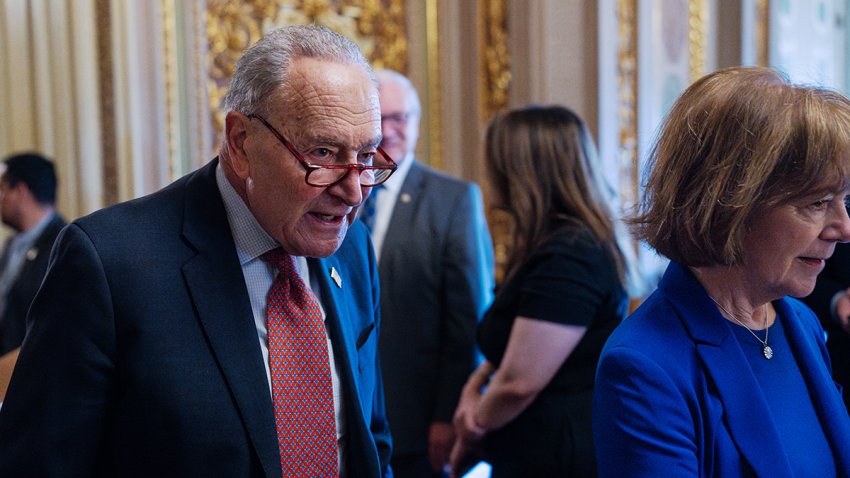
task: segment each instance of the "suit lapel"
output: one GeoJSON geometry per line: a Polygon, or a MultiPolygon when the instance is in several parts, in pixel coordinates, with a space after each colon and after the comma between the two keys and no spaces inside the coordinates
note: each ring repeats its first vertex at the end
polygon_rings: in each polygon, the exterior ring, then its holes
{"type": "MultiPolygon", "coordinates": [[[[811,332],[804,329],[803,323],[797,312],[790,306],[786,300],[776,302],[778,312],[790,320],[783,322],[789,343],[792,347],[801,370],[808,371],[804,376],[816,412],[832,450],[844,450],[850,442],[850,427],[847,420],[838,419],[847,414],[846,406],[837,392],[835,384],[827,369],[823,365],[823,355],[826,351],[819,351],[815,346],[815,342],[808,338],[811,332]]],[[[840,476],[850,476],[850,456],[846,453],[840,453],[835,457],[840,476]]]]}
{"type": "Polygon", "coordinates": [[[725,414],[724,422],[742,454],[753,468],[757,476],[784,477],[792,478],[790,464],[782,448],[777,428],[769,412],[767,401],[738,342],[734,339],[731,329],[693,275],[679,264],[671,263],[659,288],[676,309],[682,322],[695,343],[697,352],[703,363],[707,374],[715,384],[725,414]],[[763,456],[772,456],[772,460],[765,460],[763,456]]]}
{"type": "Polygon", "coordinates": [[[358,385],[352,374],[353,365],[357,364],[356,349],[351,321],[344,316],[344,310],[341,310],[339,304],[346,304],[345,294],[346,290],[345,283],[341,281],[341,286],[336,285],[331,277],[331,268],[339,272],[341,267],[336,258],[332,256],[325,259],[309,258],[308,262],[310,266],[310,274],[315,276],[320,288],[323,306],[325,310],[327,327],[334,351],[334,357],[339,370],[341,383],[345,390],[346,394],[352,393],[359,397],[358,385]]]}
{"type": "Polygon", "coordinates": [[[342,393],[346,431],[347,457],[348,476],[372,476],[371,470],[380,469],[377,452],[374,445],[370,429],[364,418],[363,406],[360,400],[359,365],[357,354],[356,335],[358,331],[353,328],[358,321],[349,316],[346,304],[353,299],[348,296],[350,288],[345,285],[350,277],[339,262],[335,255],[324,259],[308,258],[311,278],[314,274],[322,296],[321,302],[325,310],[328,333],[331,341],[342,393]],[[331,269],[335,269],[342,279],[339,286],[331,276],[331,269]]]}
{"type": "Polygon", "coordinates": [[[384,252],[393,250],[401,238],[407,237],[421,198],[421,192],[424,186],[425,175],[422,167],[418,162],[414,162],[411,166],[399,192],[384,239],[381,254],[384,258],[384,252]]]}
{"type": "Polygon", "coordinates": [[[183,237],[197,250],[197,254],[183,266],[183,276],[210,345],[234,398],[265,474],[269,477],[279,477],[281,473],[279,453],[272,404],[257,334],[252,317],[252,311],[220,194],[215,183],[216,160],[191,178],[187,186],[183,237]]]}

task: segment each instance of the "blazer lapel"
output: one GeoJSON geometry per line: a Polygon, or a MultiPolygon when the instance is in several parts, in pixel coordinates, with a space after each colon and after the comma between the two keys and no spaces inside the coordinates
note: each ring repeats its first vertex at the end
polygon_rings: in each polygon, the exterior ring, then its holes
{"type": "MultiPolygon", "coordinates": [[[[789,304],[787,300],[776,301],[777,312],[790,319],[783,323],[790,344],[793,349],[800,368],[806,371],[805,378],[813,404],[827,439],[831,446],[832,450],[844,450],[850,442],[850,427],[847,420],[842,420],[837,418],[847,415],[847,411],[833,380],[824,364],[824,352],[816,348],[816,342],[810,339],[811,330],[805,330],[802,320],[797,312],[789,304]]],[[[839,453],[836,457],[837,464],[840,476],[850,476],[850,453],[839,453]]]]}
{"type": "Polygon", "coordinates": [[[347,275],[335,255],[324,259],[308,258],[311,278],[314,274],[319,286],[322,304],[325,310],[328,333],[333,347],[334,358],[340,381],[346,426],[346,441],[348,445],[348,476],[372,476],[371,470],[380,469],[377,451],[372,441],[370,429],[364,418],[363,408],[360,398],[360,385],[357,378],[361,372],[357,356],[356,331],[352,326],[357,322],[350,317],[345,306],[350,300],[346,283],[347,275]],[[333,270],[342,278],[339,285],[331,275],[333,270]]]}
{"type": "Polygon", "coordinates": [[[224,377],[230,388],[262,467],[269,478],[281,475],[279,451],[269,388],[249,300],[220,194],[215,183],[215,167],[218,161],[214,161],[192,178],[187,187],[183,237],[197,250],[197,255],[183,266],[183,275],[190,295],[196,307],[199,318],[224,377]]]}
{"type": "Polygon", "coordinates": [[[742,349],[734,338],[726,319],[722,317],[700,284],[686,268],[676,263],[671,263],[659,287],[678,312],[681,320],[696,344],[697,352],[704,364],[706,372],[715,384],[724,410],[726,424],[733,439],[741,452],[758,476],[783,477],[792,478],[790,463],[782,448],[777,428],[769,412],[766,399],[756,380],[742,349]],[[772,456],[772,460],[765,460],[764,456],[772,456]]]}
{"type": "Polygon", "coordinates": [[[309,258],[311,276],[315,275],[316,279],[319,284],[322,300],[322,304],[325,310],[327,327],[334,351],[334,357],[339,370],[341,383],[345,390],[346,394],[352,393],[359,397],[359,386],[352,374],[352,366],[357,363],[356,348],[354,341],[354,332],[351,327],[351,322],[344,317],[339,305],[346,303],[345,294],[346,290],[344,281],[338,287],[331,276],[331,270],[341,271],[340,265],[335,257],[331,257],[323,259],[309,258]]]}
{"type": "Polygon", "coordinates": [[[425,176],[421,166],[418,162],[414,162],[411,166],[399,192],[384,239],[381,255],[384,258],[384,251],[392,251],[400,239],[408,236],[410,227],[419,204],[425,176]]]}

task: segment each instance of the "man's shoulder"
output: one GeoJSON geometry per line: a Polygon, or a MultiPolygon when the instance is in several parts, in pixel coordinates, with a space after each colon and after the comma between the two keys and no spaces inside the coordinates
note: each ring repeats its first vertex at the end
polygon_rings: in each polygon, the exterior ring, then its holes
{"type": "MultiPolygon", "coordinates": [[[[172,221],[179,220],[186,214],[186,198],[191,195],[201,195],[208,194],[215,190],[214,174],[210,184],[210,176],[209,165],[188,174],[159,190],[141,197],[105,207],[73,221],[78,226],[86,230],[103,230],[117,232],[123,228],[138,232],[172,221]]],[[[203,198],[197,197],[197,201],[204,202],[203,198]]]]}
{"type": "MultiPolygon", "coordinates": [[[[418,166],[419,181],[420,187],[419,191],[427,203],[432,203],[440,208],[463,205],[480,196],[480,188],[476,183],[453,176],[445,172],[437,170],[432,167],[417,162],[414,167],[418,166]]],[[[415,169],[410,172],[411,177],[417,173],[415,169]]],[[[456,207],[455,211],[462,209],[456,207]]],[[[417,186],[413,185],[414,191],[417,186]]]]}
{"type": "Polygon", "coordinates": [[[418,166],[427,185],[442,189],[451,189],[461,191],[478,188],[477,183],[453,176],[443,171],[438,170],[430,166],[417,161],[414,167],[418,166]]]}

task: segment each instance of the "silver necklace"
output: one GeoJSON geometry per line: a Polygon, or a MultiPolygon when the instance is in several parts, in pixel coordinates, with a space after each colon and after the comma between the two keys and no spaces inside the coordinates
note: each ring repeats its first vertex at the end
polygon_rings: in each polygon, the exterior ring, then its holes
{"type": "Polygon", "coordinates": [[[773,357],[773,350],[768,344],[769,328],[767,325],[767,311],[764,312],[765,336],[763,341],[753,330],[748,327],[734,315],[723,307],[720,303],[715,300],[714,298],[710,297],[713,302],[728,316],[752,334],[763,346],[762,351],[765,358],[769,360],[773,357]]]}

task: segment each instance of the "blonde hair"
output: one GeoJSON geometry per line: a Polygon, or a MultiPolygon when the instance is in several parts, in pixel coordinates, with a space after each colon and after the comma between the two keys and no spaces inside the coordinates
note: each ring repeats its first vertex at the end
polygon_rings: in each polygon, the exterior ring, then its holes
{"type": "Polygon", "coordinates": [[[822,88],[794,85],[774,70],[760,67],[736,67],[718,71],[703,77],[688,88],[672,107],[650,156],[648,178],[638,215],[631,220],[635,234],[668,258],[690,266],[737,265],[742,263],[744,235],[752,218],[766,209],[830,188],[842,188],[850,173],[850,102],[840,94],[822,88]]]}

